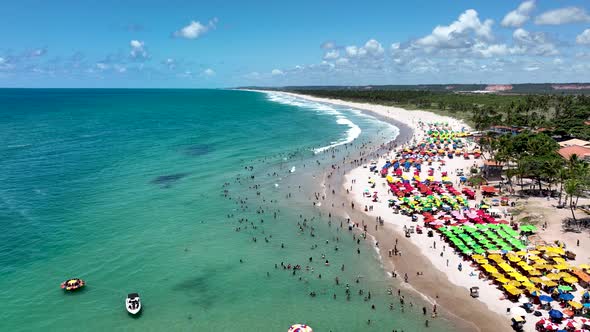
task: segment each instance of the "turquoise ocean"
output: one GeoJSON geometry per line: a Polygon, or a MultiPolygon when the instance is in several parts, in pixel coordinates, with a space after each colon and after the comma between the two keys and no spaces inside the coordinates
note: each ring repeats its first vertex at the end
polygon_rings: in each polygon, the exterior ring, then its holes
{"type": "Polygon", "coordinates": [[[279,94],[228,90],[153,90],[1,89],[0,94],[0,280],[0,331],[286,331],[292,323],[307,323],[317,331],[453,331],[452,324],[441,317],[425,329],[421,306],[431,306],[407,293],[405,302],[414,301],[402,314],[397,297],[388,295],[389,279],[381,267],[376,253],[366,245],[358,256],[350,231],[338,227],[341,220],[322,215],[312,206],[303,187],[331,163],[362,144],[380,145],[397,137],[399,128],[356,110],[310,102],[279,94]],[[129,292],[140,292],[144,309],[140,318],[129,317],[124,307],[124,299],[129,292]],[[80,277],[88,283],[84,290],[66,294],[59,288],[60,283],[70,277],[80,277]],[[281,263],[313,267],[315,272],[284,270],[281,263]],[[360,289],[371,290],[372,298],[367,301],[356,293],[360,289]],[[346,301],[345,284],[350,284],[352,297],[346,301]],[[298,228],[305,218],[307,228],[301,233],[298,228]],[[322,253],[330,260],[330,266],[323,265],[322,253]],[[336,152],[324,153],[328,147],[335,147],[336,152]]]}

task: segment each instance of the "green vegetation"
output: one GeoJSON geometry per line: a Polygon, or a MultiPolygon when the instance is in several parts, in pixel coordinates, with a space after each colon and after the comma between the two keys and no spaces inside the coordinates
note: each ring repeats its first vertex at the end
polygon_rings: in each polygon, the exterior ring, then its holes
{"type": "Polygon", "coordinates": [[[546,94],[532,95],[471,94],[462,94],[447,92],[410,90],[400,91],[396,90],[324,89],[290,89],[290,91],[319,97],[340,99],[357,102],[361,102],[403,107],[410,109],[422,109],[445,115],[456,117],[465,120],[477,130],[483,130],[495,125],[500,125],[535,129],[544,128],[549,135],[571,136],[583,139],[590,139],[590,127],[584,123],[590,116],[590,96],[582,95],[550,95],[546,94]]]}
{"type": "Polygon", "coordinates": [[[543,133],[524,132],[516,135],[505,134],[501,136],[485,135],[480,142],[482,148],[489,152],[495,161],[506,165],[505,172],[509,185],[513,188],[513,178],[517,179],[518,184],[522,187],[524,178],[532,179],[538,187],[538,192],[542,193],[545,188],[548,192],[555,190],[559,192],[559,205],[568,205],[572,213],[572,218],[576,220],[574,211],[577,205],[579,197],[583,195],[584,191],[590,189],[590,164],[578,159],[578,155],[573,155],[569,160],[565,161],[557,154],[558,144],[550,137],[543,133]]]}

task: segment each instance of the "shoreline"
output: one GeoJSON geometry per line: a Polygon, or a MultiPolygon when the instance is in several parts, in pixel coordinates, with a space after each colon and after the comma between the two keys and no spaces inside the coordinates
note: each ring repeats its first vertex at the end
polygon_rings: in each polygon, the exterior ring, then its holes
{"type": "MultiPolygon", "coordinates": [[[[353,221],[367,226],[367,233],[385,271],[395,271],[399,275],[409,274],[408,284],[396,278],[401,287],[414,292],[432,304],[436,303],[442,318],[456,318],[462,322],[458,324],[464,331],[511,331],[509,318],[505,313],[504,304],[490,302],[501,302],[487,297],[493,295],[484,287],[495,288],[478,280],[472,284],[464,285],[467,269],[463,270],[463,278],[453,275],[453,264],[446,269],[429,243],[438,237],[433,237],[426,243],[416,236],[406,239],[402,230],[402,225],[411,225],[410,217],[392,215],[391,210],[376,209],[366,212],[361,209],[351,210],[350,204],[355,203],[361,207],[368,202],[363,200],[361,189],[356,192],[352,190],[349,195],[341,195],[338,199],[348,202],[344,214],[353,221]],[[470,297],[468,288],[475,285],[480,286],[480,292],[488,304],[470,297]],[[397,244],[404,252],[403,256],[388,257],[387,251],[397,244]],[[385,222],[382,227],[375,221],[377,217],[382,217],[385,222]],[[375,242],[379,242],[379,248],[375,248],[375,242]],[[425,273],[417,277],[417,272],[425,273]]],[[[411,141],[423,138],[425,134],[417,125],[420,120],[427,122],[448,122],[461,127],[468,127],[465,123],[459,120],[424,111],[410,111],[396,107],[357,103],[333,99],[320,98],[286,92],[282,93],[312,101],[354,108],[367,112],[381,120],[389,122],[397,126],[406,126],[406,130],[400,129],[400,135],[384,147],[363,156],[367,160],[382,157],[379,152],[391,150],[394,144],[404,145],[411,141]],[[399,137],[409,128],[409,137],[399,137]]],[[[368,170],[362,166],[365,162],[352,165],[344,170],[343,174],[331,172],[332,177],[324,175],[324,192],[327,184],[329,188],[335,186],[343,190],[338,190],[337,194],[351,187],[354,178],[363,180],[368,170]]],[[[471,166],[472,159],[466,162],[461,159],[454,159],[461,161],[460,165],[467,167],[471,166]]]]}

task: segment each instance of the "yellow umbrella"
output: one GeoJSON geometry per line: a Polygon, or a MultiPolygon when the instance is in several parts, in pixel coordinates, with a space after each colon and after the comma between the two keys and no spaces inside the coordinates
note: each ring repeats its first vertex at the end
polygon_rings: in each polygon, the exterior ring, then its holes
{"type": "Polygon", "coordinates": [[[475,254],[471,256],[474,260],[486,259],[485,258],[483,255],[475,254]]]}
{"type": "Polygon", "coordinates": [[[501,263],[497,265],[502,269],[507,272],[511,272],[515,269],[506,263],[501,263]]]}
{"type": "Polygon", "coordinates": [[[570,267],[570,265],[566,263],[560,263],[562,264],[554,265],[554,269],[563,270],[569,269],[570,267]]]}
{"type": "Polygon", "coordinates": [[[481,266],[486,272],[491,273],[497,272],[497,269],[494,267],[488,264],[485,264],[481,266]]]}
{"type": "Polygon", "coordinates": [[[555,253],[560,255],[564,255],[565,254],[565,250],[563,248],[557,247],[547,247],[546,251],[555,253]]]}
{"type": "Polygon", "coordinates": [[[579,265],[580,270],[581,269],[585,269],[584,270],[590,269],[590,265],[588,264],[583,264],[579,265]]]}
{"type": "Polygon", "coordinates": [[[507,256],[510,261],[513,262],[517,262],[521,261],[521,258],[517,256],[513,255],[509,255],[507,256]]]}
{"type": "Polygon", "coordinates": [[[508,285],[503,285],[503,288],[509,293],[513,295],[519,295],[523,292],[515,287],[508,285]]]}
{"type": "Polygon", "coordinates": [[[549,275],[548,273],[545,277],[551,280],[557,280],[561,279],[561,276],[559,274],[551,273],[549,275]]]}
{"type": "Polygon", "coordinates": [[[504,284],[510,285],[516,287],[520,287],[521,285],[521,283],[515,280],[512,280],[507,283],[504,284]]]}
{"type": "Polygon", "coordinates": [[[534,283],[542,283],[542,279],[537,277],[532,277],[528,279],[530,280],[530,281],[534,283]]]}
{"type": "Polygon", "coordinates": [[[551,258],[557,263],[564,263],[565,261],[565,259],[561,257],[555,257],[551,258]]]}
{"type": "Polygon", "coordinates": [[[497,281],[503,284],[510,282],[510,279],[508,279],[504,277],[498,277],[500,278],[496,278],[496,282],[497,281]]]}
{"type": "Polygon", "coordinates": [[[489,254],[488,257],[489,259],[493,259],[500,258],[501,260],[502,256],[499,254],[489,254]]]}
{"type": "Polygon", "coordinates": [[[542,274],[541,272],[535,269],[534,269],[530,271],[527,271],[527,274],[533,276],[541,276],[542,274]]]}
{"type": "Polygon", "coordinates": [[[542,280],[542,284],[543,284],[548,287],[554,287],[558,285],[558,284],[553,281],[549,280],[542,280]]]}
{"type": "Polygon", "coordinates": [[[584,306],[580,303],[575,301],[569,301],[568,304],[574,308],[576,309],[580,309],[584,306]]]}
{"type": "Polygon", "coordinates": [[[573,284],[578,282],[578,279],[574,277],[564,277],[566,278],[561,279],[565,282],[569,284],[573,284]]]}
{"type": "Polygon", "coordinates": [[[521,283],[522,286],[528,289],[530,288],[534,288],[535,286],[534,284],[529,281],[526,281],[521,283]]]}
{"type": "Polygon", "coordinates": [[[515,252],[516,255],[521,256],[526,256],[527,254],[526,252],[521,250],[522,251],[519,251],[515,252]]]}

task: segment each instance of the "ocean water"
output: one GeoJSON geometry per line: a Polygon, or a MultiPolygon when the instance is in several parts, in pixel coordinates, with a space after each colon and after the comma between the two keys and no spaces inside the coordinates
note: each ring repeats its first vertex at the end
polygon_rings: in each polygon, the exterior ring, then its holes
{"type": "MultiPolygon", "coordinates": [[[[351,233],[313,207],[306,191],[326,166],[363,144],[379,144],[395,138],[399,129],[358,111],[310,102],[275,93],[220,90],[0,90],[0,303],[0,331],[104,331],[108,330],[145,331],[286,331],[292,323],[307,323],[317,331],[356,331],[425,330],[421,299],[415,297],[415,306],[401,313],[397,298],[387,295],[388,278],[381,268],[375,252],[366,245],[359,256],[351,233]],[[123,305],[128,292],[140,292],[144,309],[139,319],[128,316],[123,305]],[[67,295],[58,286],[69,277],[84,278],[87,288],[67,295]],[[315,272],[283,270],[280,263],[309,265],[315,272]],[[371,290],[372,298],[366,302],[357,290],[371,290]],[[346,301],[344,284],[350,283],[352,297],[346,301]],[[323,265],[322,253],[330,260],[330,266],[323,265]],[[298,231],[305,218],[305,232],[298,231]],[[389,302],[395,303],[395,310],[389,310],[389,302]]],[[[440,318],[427,330],[452,331],[452,324],[440,318]]]]}

